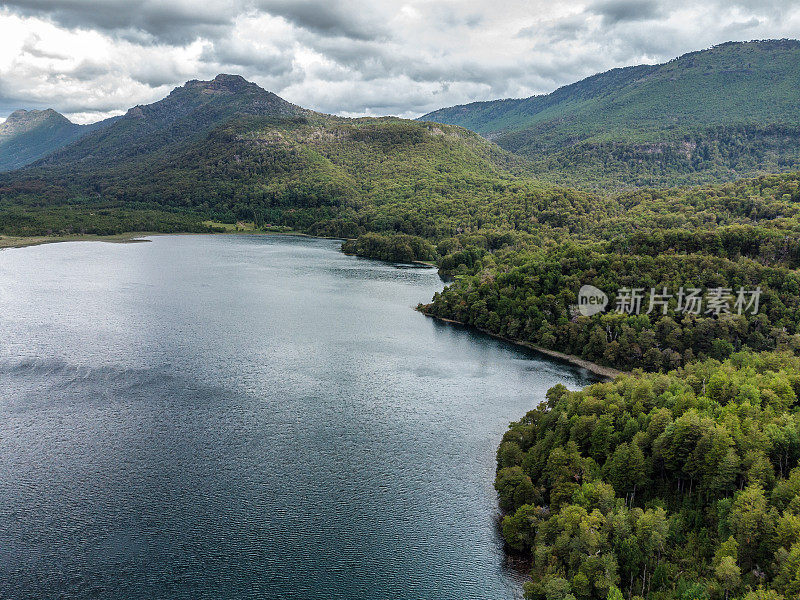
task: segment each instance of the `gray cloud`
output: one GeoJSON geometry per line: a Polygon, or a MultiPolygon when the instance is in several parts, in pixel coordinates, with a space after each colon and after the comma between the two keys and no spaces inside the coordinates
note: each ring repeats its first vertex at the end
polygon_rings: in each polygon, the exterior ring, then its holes
{"type": "Polygon", "coordinates": [[[521,97],[549,91],[599,71],[626,65],[666,61],[683,53],[733,39],[800,37],[799,0],[589,0],[585,6],[566,0],[455,0],[448,2],[409,0],[157,0],[6,0],[0,14],[0,116],[20,107],[51,107],[89,119],[124,110],[133,104],[152,102],[189,79],[208,79],[220,72],[238,73],[295,103],[319,110],[350,115],[387,113],[413,116],[446,105],[504,97],[521,97]]]}
{"type": "Polygon", "coordinates": [[[6,0],[3,5],[21,14],[45,17],[68,28],[81,28],[96,29],[143,42],[157,42],[182,43],[195,39],[200,35],[213,35],[232,22],[231,10],[224,10],[224,6],[216,6],[201,2],[159,2],[152,0],[104,0],[100,2],[93,0],[6,0]]]}
{"type": "Polygon", "coordinates": [[[386,38],[388,31],[378,16],[370,11],[370,3],[344,2],[340,0],[321,1],[317,0],[260,0],[257,6],[271,14],[282,17],[301,28],[327,36],[345,37],[357,40],[370,40],[386,38]]]}
{"type": "Polygon", "coordinates": [[[759,26],[763,22],[758,18],[754,16],[744,21],[739,21],[728,24],[723,30],[725,32],[731,34],[739,34],[745,31],[753,29],[759,26]]]}
{"type": "Polygon", "coordinates": [[[601,0],[591,5],[589,9],[592,13],[602,16],[605,21],[610,24],[614,24],[623,22],[640,21],[654,19],[662,16],[665,11],[667,3],[662,4],[655,0],[601,0]]]}
{"type": "Polygon", "coordinates": [[[106,74],[108,70],[106,66],[100,62],[89,60],[83,60],[74,67],[70,69],[66,72],[69,76],[80,82],[91,82],[106,74]]]}
{"type": "Polygon", "coordinates": [[[273,76],[283,76],[291,72],[293,68],[293,59],[290,52],[271,49],[256,48],[228,39],[226,40],[219,40],[205,47],[199,59],[203,62],[228,67],[232,67],[252,75],[273,76]]]}

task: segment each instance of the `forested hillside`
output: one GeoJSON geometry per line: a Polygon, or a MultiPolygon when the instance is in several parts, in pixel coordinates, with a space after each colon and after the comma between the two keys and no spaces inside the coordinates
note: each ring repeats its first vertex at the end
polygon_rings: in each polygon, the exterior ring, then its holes
{"type": "Polygon", "coordinates": [[[707,357],[723,359],[739,349],[800,351],[800,281],[796,271],[800,265],[799,176],[794,174],[739,181],[735,184],[683,190],[643,191],[616,197],[601,218],[572,223],[572,232],[563,227],[541,228],[543,236],[533,243],[520,240],[490,253],[488,242],[478,237],[458,236],[440,243],[441,265],[457,279],[422,310],[429,314],[466,323],[498,335],[573,354],[594,362],[623,369],[667,370],[707,357]],[[715,313],[702,306],[698,312],[681,310],[678,294],[680,288],[707,291],[723,288],[729,297],[723,311],[715,313]],[[589,317],[574,313],[580,287],[589,283],[609,295],[607,311],[589,317]],[[761,290],[758,313],[735,309],[738,290],[761,290]],[[638,314],[619,310],[620,290],[641,289],[641,309],[638,314]],[[648,313],[651,292],[663,293],[664,287],[671,296],[666,306],[657,305],[648,313]]]}
{"type": "Polygon", "coordinates": [[[438,110],[420,119],[465,126],[481,133],[504,148],[532,159],[536,176],[557,183],[596,189],[642,186],[666,186],[725,181],[757,174],[791,170],[800,167],[800,117],[797,108],[800,97],[800,42],[793,40],[721,44],[711,49],[687,54],[662,65],[645,65],[612,70],[559,89],[551,94],[524,99],[483,102],[438,110]]]}
{"type": "Polygon", "coordinates": [[[513,549],[532,554],[532,581],[526,584],[526,597],[534,600],[609,598],[682,599],[739,598],[757,600],[797,598],[800,593],[800,418],[796,400],[800,391],[800,359],[789,355],[738,353],[721,363],[714,360],[697,362],[666,375],[638,374],[570,393],[560,384],[548,392],[546,401],[508,429],[498,450],[496,486],[506,516],[502,522],[502,534],[513,549]]]}
{"type": "MultiPolygon", "coordinates": [[[[189,212],[205,219],[233,222],[239,220],[290,227],[312,233],[350,237],[369,231],[407,234],[436,239],[485,227],[530,230],[536,225],[531,216],[539,205],[588,212],[599,198],[537,182],[524,176],[524,162],[470,131],[461,128],[389,118],[345,119],[306,111],[300,114],[260,116],[239,113],[202,135],[189,134],[189,120],[178,118],[179,124],[133,138],[131,132],[142,133],[126,118],[31,167],[0,177],[0,206],[26,207],[28,211],[52,211],[54,206],[145,208],[189,212]],[[95,137],[107,158],[98,161],[84,156],[95,137]],[[176,137],[165,144],[164,131],[172,131],[176,137]],[[175,134],[175,128],[188,135],[175,134]]],[[[41,234],[32,220],[30,234],[41,234]]],[[[64,228],[74,226],[65,220],[64,228]]]]}

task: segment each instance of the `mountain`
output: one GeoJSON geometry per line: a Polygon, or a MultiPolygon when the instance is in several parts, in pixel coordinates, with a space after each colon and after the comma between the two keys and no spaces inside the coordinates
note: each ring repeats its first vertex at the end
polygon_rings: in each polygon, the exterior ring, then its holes
{"type": "Polygon", "coordinates": [[[71,165],[91,169],[103,168],[135,158],[139,160],[143,156],[201,138],[212,129],[236,116],[248,115],[255,116],[288,117],[311,113],[288,102],[237,75],[220,74],[211,81],[192,80],[174,90],[165,98],[152,104],[133,107],[113,123],[38,161],[37,166],[56,165],[60,166],[71,165]]]}
{"type": "MultiPolygon", "coordinates": [[[[581,196],[524,178],[525,162],[465,128],[386,117],[352,119],[317,113],[296,106],[237,76],[221,75],[209,82],[190,81],[155,104],[136,107],[113,123],[16,172],[0,175],[0,207],[61,207],[58,214],[84,231],[90,219],[76,216],[80,207],[98,217],[97,206],[189,212],[205,219],[230,223],[240,220],[288,226],[299,230],[350,237],[366,231],[395,232],[435,238],[492,226],[528,229],[537,223],[528,210],[539,201],[591,207],[591,202],[575,199],[581,196]]],[[[26,235],[42,229],[53,231],[72,226],[26,214],[26,235]]]]}
{"type": "Polygon", "coordinates": [[[598,74],[545,95],[523,99],[480,102],[437,110],[419,119],[462,126],[474,130],[508,150],[532,159],[537,176],[555,181],[598,188],[641,186],[663,186],[731,180],[745,176],[796,169],[800,164],[800,40],[771,40],[739,43],[732,42],[684,55],[664,64],[627,67],[598,74]]]}
{"type": "Polygon", "coordinates": [[[45,110],[16,110],[0,126],[0,171],[7,171],[22,167],[66,145],[91,131],[91,127],[74,124],[61,114],[52,109],[45,110]]]}

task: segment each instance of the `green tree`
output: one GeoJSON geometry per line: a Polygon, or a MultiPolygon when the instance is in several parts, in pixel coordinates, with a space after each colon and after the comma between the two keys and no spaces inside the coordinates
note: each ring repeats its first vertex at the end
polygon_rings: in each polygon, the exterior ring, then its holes
{"type": "Polygon", "coordinates": [[[502,468],[498,473],[494,488],[498,491],[500,508],[505,512],[509,513],[526,504],[534,504],[539,497],[539,495],[532,482],[530,477],[518,466],[502,468]]]}
{"type": "Polygon", "coordinates": [[[725,592],[725,600],[728,600],[729,594],[738,588],[740,584],[741,569],[736,564],[735,559],[729,556],[724,556],[715,569],[714,573],[716,578],[725,592]]]}

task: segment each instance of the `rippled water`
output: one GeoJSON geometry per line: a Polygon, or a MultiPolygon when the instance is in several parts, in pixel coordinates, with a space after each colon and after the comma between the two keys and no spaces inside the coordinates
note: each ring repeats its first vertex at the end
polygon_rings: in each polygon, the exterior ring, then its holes
{"type": "Polygon", "coordinates": [[[286,237],[168,236],[137,244],[65,243],[0,252],[0,598],[141,598],[464,599],[512,598],[519,595],[519,576],[506,566],[494,519],[498,509],[492,485],[495,448],[506,426],[540,401],[547,388],[561,381],[573,388],[586,383],[588,373],[541,359],[515,347],[428,319],[410,308],[443,287],[434,270],[406,268],[341,255],[337,242],[286,237]]]}

